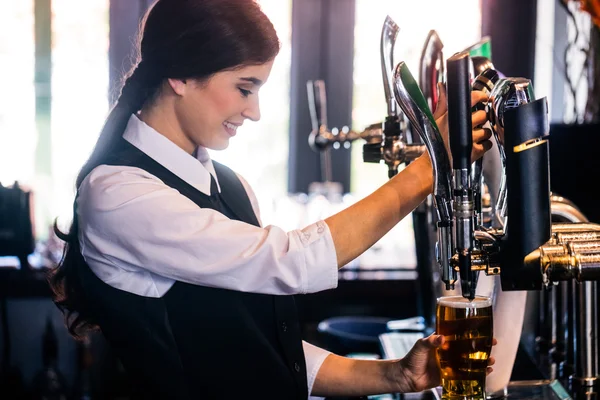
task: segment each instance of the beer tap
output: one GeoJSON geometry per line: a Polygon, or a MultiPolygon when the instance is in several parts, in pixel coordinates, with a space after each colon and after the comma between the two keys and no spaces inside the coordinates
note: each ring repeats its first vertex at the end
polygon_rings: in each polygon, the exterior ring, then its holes
{"type": "Polygon", "coordinates": [[[380,144],[374,142],[363,146],[363,158],[365,162],[379,162],[383,160],[388,167],[388,177],[391,178],[397,174],[399,165],[415,159],[425,151],[425,146],[418,143],[407,143],[405,135],[407,127],[404,117],[399,109],[393,94],[393,82],[392,77],[394,66],[394,48],[399,28],[390,16],[387,16],[384,21],[381,34],[380,46],[381,66],[384,91],[387,108],[387,115],[383,123],[382,138],[380,144]]]}
{"type": "Polygon", "coordinates": [[[452,290],[457,279],[457,274],[450,262],[453,251],[452,247],[452,236],[453,214],[451,202],[451,169],[450,162],[442,136],[424,97],[408,68],[404,62],[400,62],[395,69],[394,78],[394,91],[397,102],[411,123],[413,128],[419,135],[425,144],[430,156],[434,174],[434,203],[438,219],[437,224],[438,231],[437,258],[441,268],[441,279],[445,284],[447,290],[452,290]]]}
{"type": "Polygon", "coordinates": [[[393,51],[399,27],[388,15],[383,24],[380,43],[381,65],[387,111],[387,115],[384,122],[376,123],[369,126],[363,131],[359,132],[343,127],[341,131],[336,128],[328,130],[326,119],[326,106],[325,83],[320,80],[307,82],[309,106],[313,123],[313,128],[309,138],[309,144],[313,150],[326,153],[332,148],[349,147],[352,142],[358,139],[364,139],[367,143],[363,145],[363,158],[365,162],[379,163],[383,161],[388,167],[388,177],[390,178],[396,175],[400,165],[414,160],[425,151],[425,146],[418,143],[407,143],[405,136],[407,129],[404,117],[398,108],[392,92],[393,51]]]}
{"type": "Polygon", "coordinates": [[[309,136],[309,145],[314,149],[320,149],[321,167],[321,180],[324,182],[332,182],[332,165],[330,150],[327,146],[328,141],[332,135],[327,129],[327,117],[326,100],[325,85],[323,81],[308,81],[307,85],[309,104],[312,126],[312,130],[309,136]]]}
{"type": "MultiPolygon", "coordinates": [[[[427,325],[432,327],[435,323],[437,299],[442,295],[438,265],[435,255],[436,236],[437,234],[435,208],[433,204],[433,196],[429,195],[412,213],[413,225],[417,254],[418,283],[423,294],[421,298],[421,307],[427,325]]],[[[435,112],[439,99],[438,83],[443,83],[445,79],[445,64],[443,54],[443,44],[436,30],[430,30],[423,46],[419,63],[419,85],[430,109],[435,112]]],[[[414,144],[423,144],[422,139],[409,123],[407,126],[406,135],[408,142],[414,144]]]]}
{"type": "Polygon", "coordinates": [[[371,125],[361,132],[354,131],[345,126],[340,130],[337,128],[328,129],[327,118],[327,109],[326,88],[324,80],[307,81],[307,90],[312,126],[312,130],[308,138],[309,146],[316,152],[320,153],[321,157],[322,180],[331,182],[332,176],[331,157],[330,152],[332,148],[337,149],[342,147],[349,148],[352,142],[359,139],[364,139],[368,144],[373,142],[380,146],[382,133],[381,124],[375,124],[371,125]]]}
{"type": "MultiPolygon", "coordinates": [[[[492,89],[488,103],[488,116],[500,156],[503,171],[501,175],[501,181],[498,196],[494,210],[494,214],[497,221],[502,228],[506,231],[507,217],[507,182],[506,155],[504,143],[504,114],[506,110],[516,107],[522,104],[527,104],[534,100],[533,88],[530,80],[523,78],[503,78],[497,80],[492,89]]],[[[494,78],[494,71],[488,71],[478,77],[477,81],[482,81],[484,75],[490,76],[493,81],[494,78]]]]}
{"type": "MultiPolygon", "coordinates": [[[[443,44],[439,36],[435,30],[430,30],[426,39],[422,52],[420,60],[419,83],[430,110],[435,111],[438,101],[437,83],[444,82],[444,73],[443,44]]],[[[413,142],[417,142],[421,139],[418,136],[413,138],[413,142]]]]}
{"type": "MultiPolygon", "coordinates": [[[[475,227],[481,227],[485,226],[490,227],[493,225],[493,214],[494,208],[490,204],[487,208],[488,211],[484,213],[483,206],[483,194],[484,188],[490,191],[490,187],[484,178],[483,171],[483,159],[488,156],[485,155],[473,163],[472,176],[475,211],[475,227]]],[[[500,76],[488,58],[480,56],[471,57],[473,65],[473,70],[476,77],[473,81],[472,88],[473,91],[482,91],[489,97],[500,76]]],[[[487,102],[480,102],[474,108],[474,110],[486,110],[487,102]]],[[[491,173],[502,168],[502,160],[497,163],[493,164],[491,173]]],[[[505,174],[500,174],[502,180],[505,174]]]]}
{"type": "Polygon", "coordinates": [[[453,173],[452,188],[454,212],[454,232],[453,237],[455,241],[453,248],[457,254],[462,293],[465,298],[474,299],[477,273],[471,272],[471,254],[473,246],[475,228],[474,221],[475,213],[473,184],[471,174],[471,157],[472,143],[470,67],[472,66],[468,53],[462,52],[454,55],[447,60],[448,78],[448,114],[450,145],[452,155],[453,173]]]}

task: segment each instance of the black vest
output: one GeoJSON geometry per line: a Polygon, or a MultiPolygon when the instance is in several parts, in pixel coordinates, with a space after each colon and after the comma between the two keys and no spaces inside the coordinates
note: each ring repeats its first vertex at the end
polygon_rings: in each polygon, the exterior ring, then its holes
{"type": "MultiPolygon", "coordinates": [[[[136,295],[111,287],[97,278],[81,258],[80,277],[93,314],[107,340],[117,353],[132,382],[135,398],[152,399],[233,399],[250,398],[273,399],[308,399],[307,378],[300,329],[293,297],[248,293],[176,282],[162,298],[149,298],[136,295]]],[[[118,150],[105,159],[103,164],[139,167],[154,175],[201,207],[215,209],[230,218],[258,225],[246,192],[234,172],[223,165],[213,162],[222,192],[216,196],[206,196],[123,139],[118,150]]],[[[202,260],[198,259],[198,268],[202,268],[202,260]]]]}

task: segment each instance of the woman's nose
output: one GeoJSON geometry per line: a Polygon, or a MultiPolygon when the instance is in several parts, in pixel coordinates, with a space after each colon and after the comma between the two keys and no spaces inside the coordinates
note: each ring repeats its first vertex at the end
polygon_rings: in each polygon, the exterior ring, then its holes
{"type": "Polygon", "coordinates": [[[250,106],[246,108],[242,114],[244,117],[256,122],[260,120],[261,116],[259,104],[258,99],[254,100],[254,98],[251,102],[250,106]]]}

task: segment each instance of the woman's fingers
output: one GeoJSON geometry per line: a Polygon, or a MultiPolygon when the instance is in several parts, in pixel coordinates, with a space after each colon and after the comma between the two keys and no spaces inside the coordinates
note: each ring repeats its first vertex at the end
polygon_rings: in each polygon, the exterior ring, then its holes
{"type": "Polygon", "coordinates": [[[479,143],[474,143],[473,146],[471,158],[472,162],[476,161],[477,160],[483,156],[487,151],[491,149],[493,145],[491,141],[487,140],[486,140],[479,143]]]}
{"type": "MultiPolygon", "coordinates": [[[[488,360],[488,365],[486,369],[486,375],[489,375],[492,371],[493,373],[493,369],[491,366],[495,364],[496,361],[495,358],[490,356],[488,360]]],[[[498,339],[494,338],[492,340],[492,346],[494,346],[497,344],[497,340],[498,339]]]]}
{"type": "Polygon", "coordinates": [[[485,128],[482,128],[478,129],[474,129],[473,132],[473,142],[476,143],[480,143],[487,140],[490,140],[492,136],[492,132],[491,129],[485,128]]]}
{"type": "Polygon", "coordinates": [[[426,348],[428,349],[440,347],[444,342],[444,337],[441,335],[436,335],[435,333],[425,338],[420,339],[416,344],[417,346],[426,348]]]}
{"type": "Polygon", "coordinates": [[[487,114],[486,112],[482,110],[475,111],[477,112],[472,113],[472,125],[473,129],[475,129],[479,128],[487,122],[487,114]]]}
{"type": "Polygon", "coordinates": [[[471,106],[473,107],[477,104],[481,102],[487,102],[489,98],[488,99],[488,95],[485,92],[477,90],[473,91],[471,91],[471,106]]]}
{"type": "Polygon", "coordinates": [[[444,84],[440,82],[437,84],[438,96],[438,100],[435,111],[433,114],[435,121],[442,116],[447,112],[447,103],[446,88],[444,84]]]}

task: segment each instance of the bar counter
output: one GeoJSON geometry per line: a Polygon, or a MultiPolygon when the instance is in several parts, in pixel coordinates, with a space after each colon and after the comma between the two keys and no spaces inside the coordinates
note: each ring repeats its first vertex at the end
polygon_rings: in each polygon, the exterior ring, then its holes
{"type": "MultiPolygon", "coordinates": [[[[506,398],[510,400],[567,400],[572,398],[558,381],[516,381],[509,384],[507,396],[506,398]]],[[[399,400],[422,400],[441,399],[441,387],[434,390],[429,390],[425,392],[399,395],[399,400]]]]}

